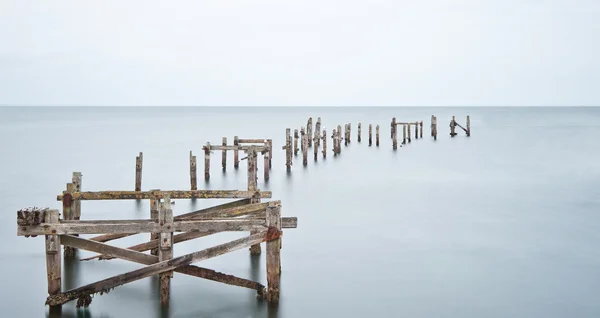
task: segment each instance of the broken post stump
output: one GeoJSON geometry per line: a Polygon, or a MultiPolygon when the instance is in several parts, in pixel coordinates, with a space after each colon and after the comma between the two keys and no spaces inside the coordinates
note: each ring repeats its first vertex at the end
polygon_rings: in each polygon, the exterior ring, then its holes
{"type": "Polygon", "coordinates": [[[143,158],[143,154],[141,151],[138,156],[136,158],[136,172],[135,187],[135,191],[141,191],[142,176],[143,158]]]}
{"type": "Polygon", "coordinates": [[[467,115],[466,120],[466,129],[467,127],[466,132],[467,136],[470,137],[470,117],[471,116],[467,115]]]}
{"type": "Polygon", "coordinates": [[[360,144],[361,140],[361,124],[359,121],[358,125],[357,134],[357,140],[360,144]]]}
{"type": "MultiPolygon", "coordinates": [[[[239,151],[236,147],[236,149],[234,149],[234,169],[238,169],[239,167],[239,151]]],[[[239,146],[238,136],[234,136],[234,141],[233,143],[235,147],[239,146]]]]}
{"type": "MultiPolygon", "coordinates": [[[[46,262],[47,272],[48,292],[49,296],[60,294],[61,290],[61,259],[60,248],[61,244],[59,235],[45,235],[45,240],[46,262]]],[[[44,223],[52,224],[59,223],[59,210],[46,210],[44,223]]],[[[50,309],[53,310],[60,308],[61,304],[56,306],[51,306],[50,309]]]]}
{"type": "Polygon", "coordinates": [[[204,165],[205,180],[209,180],[210,178],[210,143],[206,143],[208,144],[204,147],[205,158],[204,165]]]}
{"type": "Polygon", "coordinates": [[[308,144],[307,142],[308,147],[311,147],[312,145],[312,143],[311,138],[313,134],[312,119],[312,118],[311,116],[308,120],[307,125],[306,135],[307,133],[309,137],[310,136],[307,140],[308,144]]]}
{"type": "Polygon", "coordinates": [[[280,287],[280,275],[281,263],[280,259],[281,239],[281,206],[268,206],[266,209],[266,224],[268,228],[268,232],[266,245],[267,253],[266,265],[267,271],[267,283],[268,287],[267,296],[268,301],[272,303],[276,303],[279,301],[280,287]]]}
{"type": "MultiPolygon", "coordinates": [[[[227,152],[224,148],[222,151],[222,170],[226,172],[227,152]]],[[[223,137],[222,140],[222,146],[227,146],[227,137],[223,137]]]]}
{"type": "Polygon", "coordinates": [[[378,148],[379,144],[379,125],[376,125],[376,145],[378,148]]]}
{"type": "Polygon", "coordinates": [[[373,145],[372,144],[372,124],[369,124],[369,146],[373,145]]]}
{"type": "Polygon", "coordinates": [[[302,145],[303,161],[303,165],[306,166],[307,166],[308,145],[309,137],[307,136],[309,136],[308,134],[304,134],[302,137],[302,145]]]}
{"type": "Polygon", "coordinates": [[[286,147],[285,145],[286,153],[286,168],[288,172],[291,171],[292,159],[292,150],[291,133],[291,129],[287,127],[286,132],[286,147]]]}
{"type": "Polygon", "coordinates": [[[294,131],[294,146],[293,144],[294,150],[294,156],[296,156],[299,150],[298,146],[298,142],[299,136],[298,131],[296,128],[294,131]]]}
{"type": "Polygon", "coordinates": [[[327,150],[327,136],[326,131],[324,128],[322,136],[323,146],[322,152],[323,158],[326,158],[327,150]]]}
{"type": "Polygon", "coordinates": [[[197,190],[197,171],[196,160],[196,156],[193,156],[192,151],[190,151],[189,159],[190,161],[190,176],[191,190],[197,190]]]}

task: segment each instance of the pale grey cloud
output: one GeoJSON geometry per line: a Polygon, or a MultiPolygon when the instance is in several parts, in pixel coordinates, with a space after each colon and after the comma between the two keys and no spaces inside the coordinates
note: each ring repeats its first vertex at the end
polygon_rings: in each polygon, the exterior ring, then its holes
{"type": "Polygon", "coordinates": [[[269,1],[265,0],[155,1],[31,1],[5,0],[0,3],[0,104],[173,105],[589,105],[600,105],[600,45],[599,0],[478,0],[370,0],[309,0],[269,1]]]}

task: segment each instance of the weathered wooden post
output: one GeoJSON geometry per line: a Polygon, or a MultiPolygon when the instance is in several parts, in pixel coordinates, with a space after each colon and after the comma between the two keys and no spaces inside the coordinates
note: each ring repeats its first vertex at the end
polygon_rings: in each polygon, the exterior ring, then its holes
{"type": "Polygon", "coordinates": [[[141,152],[140,151],[139,156],[136,157],[136,174],[135,187],[135,191],[141,191],[142,175],[143,157],[143,153],[141,152]]]}
{"type": "Polygon", "coordinates": [[[358,125],[357,134],[357,140],[360,144],[361,140],[361,124],[359,121],[358,125]]]}
{"type": "Polygon", "coordinates": [[[306,133],[305,134],[305,130],[304,127],[301,127],[300,134],[300,149],[303,153],[304,151],[304,137],[306,133]]]}
{"type": "Polygon", "coordinates": [[[205,180],[209,180],[210,178],[210,143],[207,143],[207,145],[203,147],[205,155],[204,167],[205,179],[205,180]]]}
{"type": "Polygon", "coordinates": [[[351,143],[351,123],[348,123],[348,133],[347,140],[348,138],[348,143],[351,143]]]}
{"type": "MultiPolygon", "coordinates": [[[[78,199],[73,199],[72,202],[72,210],[73,220],[80,220],[81,214],[81,201],[78,199]]],[[[73,172],[72,177],[72,181],[74,188],[74,192],[81,192],[82,174],[81,172],[73,172]]],[[[78,237],[78,234],[74,235],[78,237]]]]}
{"type": "Polygon", "coordinates": [[[334,154],[334,157],[337,153],[337,147],[336,149],[337,140],[336,129],[333,129],[332,132],[332,137],[331,135],[332,141],[332,150],[334,154]]]}
{"type": "Polygon", "coordinates": [[[314,134],[314,148],[313,146],[314,154],[314,160],[317,161],[318,157],[319,144],[320,144],[319,132],[317,131],[315,131],[314,134]]]}
{"type": "Polygon", "coordinates": [[[269,144],[268,140],[265,140],[265,144],[264,142],[265,149],[263,153],[264,169],[264,179],[265,181],[269,180],[270,176],[270,163],[269,156],[270,158],[269,151],[269,144]]]}
{"type": "Polygon", "coordinates": [[[302,143],[303,161],[303,165],[306,166],[307,166],[308,145],[309,137],[307,136],[309,136],[308,134],[304,134],[302,137],[302,143]]]}
{"type": "Polygon", "coordinates": [[[467,130],[466,132],[468,137],[470,137],[470,117],[468,114],[466,120],[466,126],[467,130]]]}
{"type": "MultiPolygon", "coordinates": [[[[247,151],[248,169],[248,191],[258,191],[257,184],[257,152],[255,147],[249,147],[247,151]]],[[[260,244],[256,244],[251,246],[249,250],[251,255],[259,255],[261,252],[261,248],[260,244]]],[[[260,203],[260,196],[255,196],[251,198],[251,203],[260,203]]],[[[257,231],[251,231],[250,234],[255,234],[257,231]]]]}
{"type": "Polygon", "coordinates": [[[455,126],[456,128],[455,121],[455,116],[452,116],[452,119],[450,123],[450,136],[453,137],[457,135],[455,131],[455,126]]]}
{"type": "MultiPolygon", "coordinates": [[[[166,230],[161,231],[160,236],[158,253],[159,261],[165,261],[173,258],[173,213],[171,207],[171,201],[169,196],[167,193],[164,198],[158,213],[159,224],[166,230]]],[[[173,271],[168,271],[159,274],[160,301],[162,305],[168,305],[170,296],[170,281],[173,276],[173,271]]]]}
{"type": "Polygon", "coordinates": [[[267,295],[268,301],[272,303],[276,303],[279,301],[280,287],[281,262],[280,261],[281,237],[281,206],[268,206],[266,209],[266,224],[268,228],[266,245],[267,251],[267,257],[266,261],[268,290],[267,295]]]}
{"type": "Polygon", "coordinates": [[[318,148],[320,146],[320,142],[321,136],[320,137],[321,129],[321,119],[319,116],[315,125],[315,141],[318,148]]]}
{"type": "Polygon", "coordinates": [[[420,124],[420,138],[423,138],[423,121],[420,121],[419,126],[420,124]]]}
{"type": "Polygon", "coordinates": [[[415,139],[418,139],[419,137],[418,133],[419,127],[419,126],[418,122],[416,122],[414,123],[415,127],[415,139]]]}
{"type": "Polygon", "coordinates": [[[344,143],[346,147],[348,144],[348,124],[345,124],[344,129],[344,143]]]}
{"type": "Polygon", "coordinates": [[[293,144],[294,150],[294,156],[296,156],[299,150],[298,146],[298,142],[299,136],[298,131],[296,128],[294,131],[294,146],[293,144]]]}
{"type": "Polygon", "coordinates": [[[290,128],[286,128],[286,147],[285,145],[286,153],[286,169],[288,172],[291,171],[292,159],[292,145],[291,134],[291,130],[290,128]]]}
{"type": "MultiPolygon", "coordinates": [[[[223,149],[222,152],[222,170],[225,171],[226,171],[227,154],[227,150],[223,149]]],[[[222,140],[222,146],[227,146],[227,137],[223,137],[222,140]]]]}
{"type": "Polygon", "coordinates": [[[391,137],[393,140],[394,136],[396,129],[396,119],[397,118],[393,117],[391,123],[391,137]]]}
{"type": "Polygon", "coordinates": [[[437,119],[433,114],[431,117],[431,133],[434,138],[434,140],[437,140],[437,119]]]}
{"type": "MultiPolygon", "coordinates": [[[[47,270],[48,294],[53,295],[59,294],[61,291],[61,276],[62,272],[61,265],[61,259],[60,248],[61,244],[59,235],[45,235],[45,246],[47,270]]],[[[59,223],[59,210],[45,210],[44,223],[53,224],[59,223]]],[[[51,306],[49,309],[53,311],[61,309],[61,305],[56,306],[51,306]]]]}
{"type": "MultiPolygon", "coordinates": [[[[150,199],[150,219],[154,222],[159,222],[159,216],[160,200],[159,196],[160,190],[158,189],[153,189],[152,191],[151,189],[152,195],[150,199]]],[[[158,239],[160,235],[159,233],[150,233],[150,241],[158,239]]],[[[153,248],[150,250],[150,254],[153,255],[157,256],[158,254],[158,248],[153,248]]]]}
{"type": "Polygon", "coordinates": [[[406,124],[407,130],[407,135],[408,143],[412,142],[411,141],[411,138],[410,123],[408,123],[406,124]]]}
{"type": "Polygon", "coordinates": [[[340,154],[341,152],[341,141],[343,137],[342,136],[342,132],[341,125],[338,125],[337,128],[337,133],[338,149],[337,153],[340,154]]]}
{"type": "Polygon", "coordinates": [[[395,128],[396,127],[395,122],[395,118],[393,118],[393,123],[394,123],[393,127],[394,127],[392,134],[393,148],[393,150],[397,150],[397,132],[395,128]]]}
{"type": "Polygon", "coordinates": [[[190,151],[190,156],[189,154],[190,160],[190,174],[191,190],[197,190],[197,173],[196,156],[192,156],[192,151],[190,151]]]}
{"type": "Polygon", "coordinates": [[[376,145],[378,148],[379,144],[379,125],[376,125],[376,145]]]}
{"type": "Polygon", "coordinates": [[[312,122],[312,117],[311,116],[308,120],[307,125],[306,135],[307,133],[309,137],[310,136],[307,140],[308,144],[308,147],[312,147],[312,143],[311,138],[312,137],[313,133],[312,122]]]}
{"type": "Polygon", "coordinates": [[[268,148],[268,152],[269,168],[270,170],[272,167],[272,158],[273,154],[272,147],[272,139],[267,139],[268,148]]]}
{"type": "MultiPolygon", "coordinates": [[[[236,147],[234,150],[234,169],[238,169],[239,167],[239,151],[236,147]]],[[[234,136],[234,140],[233,145],[237,147],[238,146],[239,146],[238,136],[234,136]]]]}
{"type": "Polygon", "coordinates": [[[324,128],[322,136],[323,146],[322,152],[323,158],[326,158],[327,150],[327,136],[326,131],[324,128]]]}
{"type": "Polygon", "coordinates": [[[372,144],[372,124],[369,124],[369,146],[373,145],[372,144]]]}
{"type": "MultiPolygon", "coordinates": [[[[63,220],[67,220],[70,221],[74,220],[73,200],[72,196],[75,191],[75,187],[73,183],[67,183],[66,187],[66,191],[65,191],[62,199],[63,211],[63,220]]],[[[76,253],[76,249],[72,247],[64,246],[64,257],[73,257],[76,253]]]]}

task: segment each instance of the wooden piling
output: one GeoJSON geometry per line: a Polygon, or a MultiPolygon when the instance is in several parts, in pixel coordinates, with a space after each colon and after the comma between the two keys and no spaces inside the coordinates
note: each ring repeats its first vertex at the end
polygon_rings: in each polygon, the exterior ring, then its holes
{"type": "Polygon", "coordinates": [[[280,259],[281,239],[281,206],[268,206],[266,209],[266,224],[268,228],[268,239],[266,243],[267,253],[266,265],[267,271],[267,283],[268,287],[267,298],[269,302],[274,303],[279,302],[280,286],[281,263],[280,259]]]}
{"type": "Polygon", "coordinates": [[[423,138],[423,121],[421,121],[419,122],[420,128],[420,138],[423,138]]]}
{"type": "Polygon", "coordinates": [[[314,148],[313,146],[314,154],[314,161],[317,161],[318,157],[318,153],[320,141],[319,133],[320,132],[316,131],[314,133],[314,148]]]}
{"type": "Polygon", "coordinates": [[[315,125],[315,145],[316,143],[317,147],[320,147],[321,141],[321,135],[320,137],[321,129],[321,119],[319,116],[315,125]]]}
{"type": "MultiPolygon", "coordinates": [[[[81,201],[77,199],[74,199],[72,203],[72,210],[73,220],[80,220],[81,214],[81,201]]],[[[82,173],[80,172],[73,172],[72,177],[72,181],[74,188],[74,192],[81,192],[82,173]]]]}
{"type": "Polygon", "coordinates": [[[348,123],[348,133],[347,140],[348,138],[348,143],[351,143],[351,123],[348,123]]]}
{"type": "Polygon", "coordinates": [[[379,144],[379,125],[376,125],[376,145],[378,148],[379,144]]]}
{"type": "Polygon", "coordinates": [[[301,127],[300,134],[300,151],[304,152],[304,137],[306,133],[305,134],[305,130],[304,127],[301,127]]]}
{"type": "Polygon", "coordinates": [[[294,131],[294,145],[293,143],[294,151],[294,156],[296,156],[299,150],[298,146],[298,142],[299,136],[298,131],[296,128],[294,131]]]}
{"type": "Polygon", "coordinates": [[[344,143],[346,147],[348,144],[348,124],[345,124],[344,129],[344,143]]]}
{"type": "Polygon", "coordinates": [[[210,143],[207,143],[207,144],[204,148],[205,157],[204,166],[205,180],[209,180],[210,178],[210,143]]]}
{"type": "Polygon", "coordinates": [[[361,124],[359,121],[358,125],[357,134],[357,140],[360,144],[361,140],[361,124]]]}
{"type": "Polygon", "coordinates": [[[415,139],[418,139],[419,137],[419,132],[418,134],[419,128],[418,122],[416,122],[414,123],[415,129],[415,139]]]}
{"type": "MultiPolygon", "coordinates": [[[[160,233],[159,247],[158,252],[159,262],[172,259],[173,255],[173,212],[171,208],[170,196],[166,195],[165,196],[158,212],[158,218],[160,223],[166,231],[160,233]]],[[[162,305],[168,305],[170,296],[170,281],[173,276],[173,271],[168,271],[159,274],[160,301],[162,305]]]]}
{"type": "Polygon", "coordinates": [[[190,161],[190,176],[191,190],[197,190],[197,173],[196,156],[193,156],[192,151],[190,151],[189,159],[190,161]]]}
{"type": "Polygon", "coordinates": [[[273,146],[272,139],[267,139],[268,147],[268,151],[269,165],[269,169],[273,168],[272,167],[272,161],[273,153],[272,148],[273,146]]]}
{"type": "Polygon", "coordinates": [[[369,146],[373,145],[372,144],[372,124],[369,124],[369,146]]]}
{"type": "Polygon", "coordinates": [[[341,125],[338,125],[337,128],[337,154],[341,154],[341,141],[343,137],[342,132],[341,125]]]}
{"type": "Polygon", "coordinates": [[[408,123],[406,124],[407,130],[407,138],[409,144],[411,141],[411,136],[410,123],[408,123]]]}
{"type": "Polygon", "coordinates": [[[394,130],[393,128],[392,134],[393,150],[397,150],[397,132],[395,122],[395,118],[393,118],[393,124],[394,130]]]}
{"type": "MultiPolygon", "coordinates": [[[[45,235],[45,241],[46,261],[47,271],[48,293],[50,296],[58,294],[61,292],[61,261],[60,248],[61,244],[59,235],[45,235]]],[[[50,224],[59,223],[59,210],[46,210],[44,222],[50,224]]],[[[61,304],[56,306],[51,306],[50,309],[55,310],[61,308],[61,304]]]]}
{"type": "Polygon", "coordinates": [[[470,117],[471,116],[467,115],[466,120],[466,131],[467,129],[466,133],[469,138],[470,136],[470,117]]]}
{"type": "MultiPolygon", "coordinates": [[[[155,222],[158,222],[159,218],[160,199],[158,197],[154,196],[150,199],[150,219],[155,222]]],[[[150,241],[151,241],[159,239],[160,234],[158,233],[150,233],[150,241]]],[[[157,256],[158,254],[158,248],[155,247],[150,250],[150,254],[153,255],[157,256]]],[[[161,191],[158,189],[153,189],[152,192],[157,191],[161,191]]]]}
{"type": "MultiPolygon", "coordinates": [[[[258,191],[257,182],[257,153],[256,148],[250,147],[247,152],[248,168],[248,191],[258,191]]],[[[261,255],[261,248],[260,244],[254,244],[249,249],[251,255],[261,255]]],[[[251,203],[260,203],[260,197],[251,197],[251,203]]],[[[251,231],[250,234],[255,234],[255,231],[251,231]]]]}
{"type": "Polygon", "coordinates": [[[431,117],[431,134],[435,141],[436,139],[437,141],[437,119],[433,114],[431,117]]]}
{"type": "Polygon", "coordinates": [[[286,169],[288,172],[291,171],[292,159],[292,147],[291,130],[290,128],[286,128],[286,147],[285,145],[286,153],[286,169]]]}
{"type": "Polygon", "coordinates": [[[457,135],[455,131],[456,124],[455,120],[455,116],[452,116],[452,119],[450,123],[450,136],[453,137],[457,135]]]}
{"type": "Polygon", "coordinates": [[[307,140],[308,144],[307,142],[308,147],[311,147],[312,145],[311,136],[312,138],[313,132],[312,122],[312,118],[311,116],[308,120],[307,125],[306,135],[307,133],[309,137],[307,140]]]}
{"type": "Polygon", "coordinates": [[[304,134],[302,137],[302,144],[303,162],[303,166],[307,166],[308,145],[309,139],[308,134],[304,134]]]}
{"type": "MultiPolygon", "coordinates": [[[[226,171],[227,154],[227,150],[223,149],[225,150],[222,150],[222,170],[225,171],[226,171]]],[[[222,140],[222,146],[227,146],[227,137],[223,137],[222,140]]]]}
{"type": "Polygon", "coordinates": [[[136,174],[135,187],[135,191],[141,191],[142,175],[143,157],[143,153],[141,152],[140,151],[139,156],[136,157],[136,174]]]}
{"type": "Polygon", "coordinates": [[[263,153],[264,168],[264,180],[267,181],[269,180],[270,176],[270,169],[269,150],[269,145],[268,140],[265,140],[265,144],[264,144],[266,149],[265,150],[263,153]]]}
{"type": "Polygon", "coordinates": [[[393,117],[391,123],[391,137],[393,140],[396,130],[396,119],[397,118],[393,117]]]}
{"type": "MultiPolygon", "coordinates": [[[[239,167],[239,151],[238,149],[234,149],[234,169],[238,169],[239,167]]],[[[235,146],[239,146],[238,136],[234,136],[234,140],[233,145],[235,146]]]]}
{"type": "Polygon", "coordinates": [[[325,159],[327,154],[327,136],[326,131],[324,128],[322,135],[323,148],[322,151],[323,158],[325,159]]]}
{"type": "MultiPolygon", "coordinates": [[[[74,212],[73,207],[74,201],[72,197],[73,193],[75,193],[75,185],[72,183],[67,183],[66,187],[66,191],[65,191],[62,199],[63,211],[63,219],[71,221],[74,220],[74,212]]],[[[65,257],[74,257],[76,253],[75,249],[71,247],[65,247],[63,252],[65,257]]]]}

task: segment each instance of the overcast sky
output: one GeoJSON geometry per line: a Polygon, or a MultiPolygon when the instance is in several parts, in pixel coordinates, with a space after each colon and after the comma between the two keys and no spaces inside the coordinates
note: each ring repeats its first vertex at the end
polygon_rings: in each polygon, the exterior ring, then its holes
{"type": "Polygon", "coordinates": [[[154,1],[121,0],[83,1],[0,0],[0,104],[11,105],[343,105],[600,105],[600,0],[246,0],[154,1]]]}

